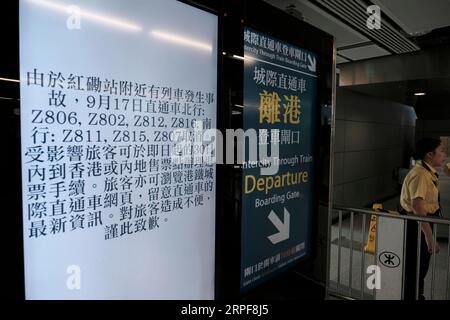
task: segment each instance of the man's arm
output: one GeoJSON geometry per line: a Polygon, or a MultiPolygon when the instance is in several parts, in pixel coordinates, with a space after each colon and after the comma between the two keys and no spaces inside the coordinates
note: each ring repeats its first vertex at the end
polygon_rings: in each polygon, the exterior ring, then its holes
{"type": "MultiPolygon", "coordinates": [[[[433,236],[431,227],[429,223],[427,222],[422,222],[422,232],[424,233],[429,253],[438,253],[440,249],[439,248],[437,244],[437,242],[435,246],[433,251],[433,236]]],[[[426,217],[428,212],[427,212],[424,199],[420,198],[414,198],[412,204],[414,213],[417,215],[426,217]]]]}

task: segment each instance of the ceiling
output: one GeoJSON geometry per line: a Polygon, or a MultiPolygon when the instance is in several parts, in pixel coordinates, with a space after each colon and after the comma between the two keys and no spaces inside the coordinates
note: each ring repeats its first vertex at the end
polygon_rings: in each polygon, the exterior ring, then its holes
{"type": "Polygon", "coordinates": [[[381,10],[387,14],[392,19],[409,35],[419,34],[448,26],[450,25],[450,0],[372,0],[373,3],[380,6],[381,10]]]}
{"type": "Polygon", "coordinates": [[[318,28],[334,36],[336,40],[337,56],[337,66],[341,73],[340,85],[355,91],[391,100],[415,107],[417,115],[421,118],[446,118],[450,120],[450,109],[446,104],[450,99],[450,18],[450,0],[277,0],[265,0],[265,1],[318,28]],[[367,19],[370,15],[367,11],[369,5],[378,5],[381,11],[381,30],[371,30],[366,26],[367,19]],[[418,92],[426,92],[426,96],[420,97],[414,96],[418,92]],[[435,59],[437,52],[441,52],[439,59],[435,59]],[[352,79],[352,81],[342,81],[345,73],[345,79],[352,79]],[[358,84],[357,78],[366,80],[358,84]],[[420,69],[422,72],[416,72],[410,69],[420,69]],[[431,72],[437,70],[442,72],[431,72]]]}
{"type": "Polygon", "coordinates": [[[337,64],[374,58],[382,56],[412,52],[422,49],[427,46],[434,45],[432,41],[420,41],[428,35],[433,34],[441,37],[446,43],[450,43],[450,0],[332,0],[265,0],[265,1],[330,34],[336,38],[337,54],[337,64]],[[371,30],[365,25],[370,15],[366,10],[368,6],[374,4],[380,7],[382,20],[381,25],[381,30],[371,30]],[[438,35],[440,29],[446,31],[438,35]]]}

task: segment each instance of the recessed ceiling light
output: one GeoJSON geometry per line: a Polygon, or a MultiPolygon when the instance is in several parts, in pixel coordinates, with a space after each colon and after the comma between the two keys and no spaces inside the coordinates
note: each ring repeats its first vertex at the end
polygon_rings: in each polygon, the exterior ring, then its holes
{"type": "Polygon", "coordinates": [[[423,92],[418,92],[413,94],[416,96],[424,96],[427,94],[423,92]]]}
{"type": "Polygon", "coordinates": [[[20,83],[20,81],[15,79],[4,78],[0,78],[0,81],[2,81],[15,82],[20,83]]]}

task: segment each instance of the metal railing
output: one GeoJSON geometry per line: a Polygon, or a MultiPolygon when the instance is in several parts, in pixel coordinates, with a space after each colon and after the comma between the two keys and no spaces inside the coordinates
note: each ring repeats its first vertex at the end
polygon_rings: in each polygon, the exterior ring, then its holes
{"type": "MultiPolygon", "coordinates": [[[[376,224],[375,231],[375,239],[382,235],[378,234],[378,223],[380,218],[395,219],[399,219],[403,221],[404,230],[403,243],[403,256],[401,289],[402,293],[401,297],[404,298],[405,282],[405,252],[408,229],[408,221],[417,221],[417,256],[415,260],[417,261],[415,284],[415,298],[419,299],[419,283],[421,244],[421,231],[422,223],[431,223],[433,226],[433,244],[437,244],[436,234],[438,225],[445,225],[448,231],[446,239],[450,239],[450,220],[441,218],[427,217],[412,215],[395,215],[391,213],[371,210],[333,206],[333,213],[338,213],[337,231],[335,224],[331,229],[330,238],[327,249],[329,270],[327,270],[326,289],[326,296],[347,299],[375,299],[377,289],[368,290],[365,279],[366,273],[366,261],[372,258],[374,265],[378,262],[377,241],[375,241],[375,248],[373,256],[365,251],[365,245],[368,239],[367,226],[366,222],[371,220],[371,216],[375,217],[376,224]],[[346,234],[349,234],[350,242],[348,255],[348,259],[344,261],[342,253],[343,249],[344,218],[349,221],[349,226],[346,234]],[[353,287],[354,273],[358,268],[353,268],[355,260],[359,264],[359,286],[353,287]],[[342,280],[342,271],[343,261],[349,264],[347,277],[348,281],[347,286],[342,280]],[[361,242],[355,244],[355,233],[361,234],[361,242]],[[354,259],[355,252],[360,252],[360,260],[354,259]],[[360,225],[355,227],[355,220],[360,219],[360,225]],[[332,279],[331,272],[337,271],[337,275],[332,279]],[[337,239],[333,239],[333,235],[337,234],[337,239]],[[365,219],[368,214],[370,219],[365,219]]],[[[429,297],[431,300],[438,299],[443,299],[450,300],[450,241],[447,241],[446,251],[443,247],[439,253],[431,255],[430,267],[427,274],[429,289],[429,297]],[[436,275],[441,279],[445,278],[445,282],[440,281],[439,285],[445,284],[444,294],[437,297],[435,292],[436,288],[436,275]],[[445,268],[440,268],[439,275],[436,269],[437,259],[437,255],[445,268]]]]}

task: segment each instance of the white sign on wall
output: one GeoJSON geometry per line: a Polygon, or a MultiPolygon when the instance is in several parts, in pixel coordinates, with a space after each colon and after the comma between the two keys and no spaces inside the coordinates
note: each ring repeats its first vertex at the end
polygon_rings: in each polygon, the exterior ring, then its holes
{"type": "Polygon", "coordinates": [[[217,74],[217,16],[176,1],[160,0],[20,0],[20,59],[23,215],[26,299],[214,299],[215,183],[215,166],[206,164],[176,164],[171,162],[173,131],[177,129],[192,129],[193,119],[201,121],[205,129],[216,128],[217,74]]]}

